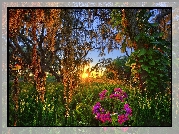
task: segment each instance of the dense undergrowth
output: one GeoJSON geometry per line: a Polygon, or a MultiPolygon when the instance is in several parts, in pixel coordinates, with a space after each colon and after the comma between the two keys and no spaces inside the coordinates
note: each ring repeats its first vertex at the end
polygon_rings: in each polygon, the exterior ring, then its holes
{"type": "Polygon", "coordinates": [[[105,125],[94,117],[96,116],[92,113],[92,109],[94,105],[99,99],[99,94],[102,90],[107,89],[108,91],[112,91],[116,88],[120,88],[127,93],[128,97],[125,101],[129,103],[132,110],[132,115],[131,119],[127,122],[122,125],[127,126],[171,126],[171,94],[167,93],[165,94],[157,93],[152,96],[146,94],[142,95],[137,88],[130,89],[124,85],[115,83],[111,84],[107,83],[94,82],[86,84],[84,83],[79,85],[78,89],[74,89],[73,98],[70,104],[70,116],[65,124],[65,116],[64,118],[65,110],[63,96],[63,87],[60,83],[54,82],[48,82],[46,86],[45,103],[37,102],[36,99],[38,94],[32,84],[28,83],[21,82],[19,86],[20,88],[19,105],[19,109],[16,113],[14,109],[14,104],[12,100],[12,83],[9,84],[9,114],[8,120],[9,126],[13,126],[14,120],[14,116],[17,115],[18,119],[17,126],[103,126],[105,125]]]}

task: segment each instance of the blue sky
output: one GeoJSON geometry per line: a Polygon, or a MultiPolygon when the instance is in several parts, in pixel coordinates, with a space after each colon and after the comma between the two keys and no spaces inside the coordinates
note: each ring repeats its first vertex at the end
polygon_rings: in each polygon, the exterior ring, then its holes
{"type": "MultiPolygon", "coordinates": [[[[105,53],[106,55],[102,57],[97,56],[99,55],[99,52],[97,50],[93,51],[90,51],[87,56],[88,57],[93,59],[93,62],[91,64],[92,66],[96,64],[99,60],[99,59],[106,58],[110,58],[114,59],[118,57],[126,55],[126,53],[121,53],[121,52],[120,48],[119,50],[114,50],[108,54],[107,50],[105,50],[105,53]]],[[[129,55],[131,54],[131,50],[129,49],[127,50],[129,55]]]]}

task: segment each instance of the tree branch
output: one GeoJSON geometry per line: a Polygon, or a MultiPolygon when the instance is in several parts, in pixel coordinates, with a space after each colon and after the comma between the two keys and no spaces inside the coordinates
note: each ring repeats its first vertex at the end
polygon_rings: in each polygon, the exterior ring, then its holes
{"type": "Polygon", "coordinates": [[[58,82],[62,82],[63,78],[63,77],[62,73],[61,75],[57,74],[50,66],[49,70],[50,74],[51,72],[54,77],[55,75],[55,79],[56,78],[58,82]]]}
{"type": "Polygon", "coordinates": [[[125,50],[126,54],[129,58],[129,55],[126,49],[125,50]]]}
{"type": "Polygon", "coordinates": [[[169,9],[165,10],[162,10],[162,12],[156,16],[156,22],[158,22],[158,24],[161,20],[163,18],[167,15],[171,14],[171,10],[169,9]]]}

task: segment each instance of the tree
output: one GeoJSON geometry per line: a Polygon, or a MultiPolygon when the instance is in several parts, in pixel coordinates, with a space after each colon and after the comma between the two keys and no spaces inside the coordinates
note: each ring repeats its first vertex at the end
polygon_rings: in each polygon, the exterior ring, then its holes
{"type": "MultiPolygon", "coordinates": [[[[41,9],[10,9],[8,10],[9,22],[9,47],[11,48],[10,52],[13,57],[9,57],[11,62],[14,58],[20,57],[21,59],[21,65],[23,70],[29,69],[29,67],[32,71],[34,75],[34,83],[39,94],[39,97],[43,103],[44,99],[45,89],[45,78],[46,80],[44,65],[43,66],[43,61],[45,53],[44,54],[43,48],[45,47],[44,43],[45,37],[44,38],[44,33],[45,29],[47,31],[47,35],[46,39],[49,41],[48,45],[47,50],[53,53],[55,39],[54,41],[55,34],[60,25],[58,17],[59,15],[60,10],[52,9],[47,10],[41,9]],[[23,45],[22,47],[20,44],[21,42],[23,45]],[[38,52],[40,51],[41,53],[38,52]]],[[[13,66],[14,63],[10,64],[13,66]]]]}
{"type": "Polygon", "coordinates": [[[120,56],[122,57],[118,57],[111,62],[111,63],[106,66],[106,69],[105,73],[106,77],[112,79],[110,78],[115,79],[116,79],[126,82],[130,80],[130,67],[126,66],[125,64],[127,61],[128,57],[126,56],[120,56]]]}
{"type": "Polygon", "coordinates": [[[78,25],[76,19],[75,15],[74,10],[70,9],[69,10],[63,9],[54,10],[52,9],[27,9],[29,10],[21,9],[9,9],[9,16],[11,16],[9,19],[9,48],[11,66],[13,67],[17,58],[17,57],[21,60],[16,62],[22,66],[22,71],[28,70],[33,72],[34,76],[34,83],[39,94],[40,100],[44,101],[46,77],[44,72],[50,71],[57,79],[61,79],[64,86],[64,94],[66,109],[66,114],[67,116],[69,111],[68,107],[73,93],[73,89],[78,85],[79,80],[78,78],[83,66],[90,63],[92,59],[87,59],[86,57],[88,53],[91,49],[91,45],[87,42],[80,40],[76,37],[83,29],[82,24],[79,28],[80,21],[78,25]],[[12,21],[12,16],[16,16],[14,17],[17,18],[17,21],[12,21]],[[56,73],[60,71],[60,76],[56,73]],[[21,23],[16,24],[19,20],[21,23]]]}
{"type": "MultiPolygon", "coordinates": [[[[43,39],[43,31],[46,26],[47,34],[47,39],[52,42],[50,42],[48,46],[49,50],[53,52],[54,46],[54,34],[58,28],[60,23],[58,22],[58,18],[55,16],[58,16],[60,11],[61,10],[51,9],[47,10],[39,9],[14,9],[8,8],[8,27],[9,33],[8,38],[10,50],[9,51],[11,54],[9,61],[11,62],[10,66],[10,70],[16,64],[20,64],[22,69],[22,70],[31,69],[34,75],[34,84],[39,95],[40,96],[36,99],[44,102],[45,88],[45,81],[46,79],[45,72],[42,67],[43,62],[41,62],[41,58],[38,52],[37,48],[42,49],[44,37],[43,39]],[[23,49],[24,48],[20,46],[19,36],[24,42],[24,44],[28,47],[23,50],[23,49]],[[28,50],[29,54],[25,55],[27,54],[26,50],[28,50]],[[16,63],[14,61],[15,59],[16,63]],[[16,60],[19,59],[21,60],[16,60]]],[[[14,92],[14,97],[12,97],[18,101],[19,92],[17,91],[18,92],[14,92]]],[[[18,85],[18,80],[15,76],[14,85],[18,85]]],[[[15,121],[14,125],[16,125],[17,119],[17,117],[15,117],[15,121]]],[[[18,107],[18,103],[16,103],[15,106],[18,107]]],[[[17,107],[15,110],[18,111],[17,107]]]]}
{"type": "Polygon", "coordinates": [[[160,14],[155,14],[153,18],[151,14],[152,10],[144,9],[123,9],[119,10],[113,10],[112,15],[112,25],[120,30],[116,37],[116,40],[121,42],[122,48],[130,47],[134,48],[134,52],[131,55],[127,64],[129,66],[133,65],[132,74],[139,79],[139,87],[143,93],[145,88],[152,94],[153,91],[157,89],[162,92],[166,89],[168,85],[166,83],[170,81],[171,79],[168,74],[171,72],[171,42],[170,33],[171,29],[170,24],[168,26],[167,24],[171,19],[171,9],[160,9],[160,14]],[[155,17],[154,23],[150,23],[147,21],[152,17],[154,20],[155,17]],[[163,61],[162,63],[159,61],[163,61]]]}

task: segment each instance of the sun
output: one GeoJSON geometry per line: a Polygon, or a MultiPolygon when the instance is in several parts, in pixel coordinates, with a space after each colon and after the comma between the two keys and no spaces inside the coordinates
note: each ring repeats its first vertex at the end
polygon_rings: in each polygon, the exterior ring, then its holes
{"type": "Polygon", "coordinates": [[[87,73],[83,73],[82,75],[82,79],[83,77],[84,79],[88,77],[88,74],[87,73]]]}

